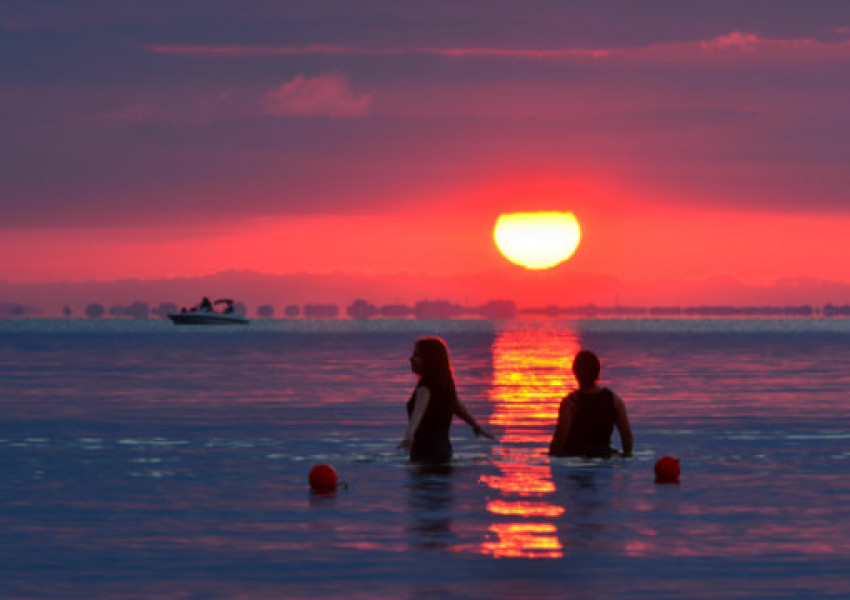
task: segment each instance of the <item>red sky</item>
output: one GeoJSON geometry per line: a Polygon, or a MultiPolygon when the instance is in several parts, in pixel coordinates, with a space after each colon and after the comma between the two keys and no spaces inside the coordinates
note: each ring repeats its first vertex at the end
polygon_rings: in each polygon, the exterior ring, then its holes
{"type": "Polygon", "coordinates": [[[464,274],[505,268],[490,234],[499,212],[569,210],[581,221],[583,238],[575,257],[557,270],[608,276],[646,286],[673,279],[685,290],[691,280],[722,275],[760,286],[803,277],[850,284],[847,233],[850,229],[850,131],[845,112],[850,98],[850,5],[838,1],[668,2],[435,2],[419,7],[383,2],[347,3],[186,2],[173,11],[166,2],[152,1],[144,11],[95,0],[83,0],[71,9],[59,2],[35,8],[22,1],[0,7],[0,177],[4,182],[0,191],[0,282],[181,278],[233,269],[281,274],[321,272],[464,274]]]}

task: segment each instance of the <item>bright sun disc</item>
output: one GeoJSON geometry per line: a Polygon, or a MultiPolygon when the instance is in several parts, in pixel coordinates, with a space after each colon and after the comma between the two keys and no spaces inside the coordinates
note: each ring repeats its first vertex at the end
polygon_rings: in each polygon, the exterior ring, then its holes
{"type": "Polygon", "coordinates": [[[553,267],[567,259],[574,253],[579,243],[581,234],[578,221],[572,213],[550,212],[537,212],[535,213],[516,213],[499,215],[494,228],[494,240],[501,253],[510,261],[529,269],[545,269],[553,267]]]}

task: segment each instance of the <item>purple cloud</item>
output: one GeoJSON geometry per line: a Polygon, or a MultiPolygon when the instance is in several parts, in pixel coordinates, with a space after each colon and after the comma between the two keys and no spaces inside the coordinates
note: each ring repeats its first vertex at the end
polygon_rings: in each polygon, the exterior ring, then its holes
{"type": "Polygon", "coordinates": [[[772,61],[798,60],[817,61],[845,60],[850,58],[850,40],[844,39],[828,41],[807,38],[793,39],[767,38],[745,31],[731,31],[716,37],[679,42],[659,42],[641,46],[601,48],[571,47],[537,48],[507,47],[479,47],[473,46],[369,48],[346,45],[313,44],[301,46],[249,45],[185,45],[147,44],[141,47],[147,51],[159,54],[205,58],[291,56],[320,56],[324,55],[377,57],[421,55],[453,59],[476,58],[538,61],[609,60],[641,60],[649,63],[658,61],[687,63],[697,60],[715,59],[720,60],[744,56],[757,60],[772,61]]]}
{"type": "Polygon", "coordinates": [[[335,118],[361,118],[369,115],[373,100],[372,96],[367,93],[356,94],[351,88],[349,80],[343,75],[336,73],[327,73],[311,78],[299,76],[265,94],[262,99],[263,108],[267,114],[281,116],[319,116],[335,118]]]}

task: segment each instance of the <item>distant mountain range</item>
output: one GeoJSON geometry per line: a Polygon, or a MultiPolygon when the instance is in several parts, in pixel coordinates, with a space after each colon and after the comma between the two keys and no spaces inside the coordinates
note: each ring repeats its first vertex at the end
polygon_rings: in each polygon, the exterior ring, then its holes
{"type": "Polygon", "coordinates": [[[338,304],[342,310],[357,298],[376,304],[412,304],[421,300],[446,300],[465,305],[478,305],[493,300],[512,300],[521,308],[594,304],[601,306],[704,305],[713,304],[752,305],[847,304],[850,300],[850,284],[810,279],[783,280],[770,285],[749,285],[730,277],[715,277],[680,281],[627,282],[610,276],[575,272],[562,268],[541,272],[510,268],[504,270],[443,276],[410,273],[386,274],[341,273],[276,275],[247,271],[227,271],[199,277],[152,280],[133,280],[27,283],[0,283],[0,304],[25,307],[27,315],[39,308],[42,316],[61,316],[67,306],[73,316],[83,316],[86,305],[97,303],[107,306],[146,302],[153,307],[166,302],[187,306],[197,303],[202,296],[233,298],[244,303],[252,313],[260,305],[271,305],[280,316],[287,306],[315,303],[338,304]]]}

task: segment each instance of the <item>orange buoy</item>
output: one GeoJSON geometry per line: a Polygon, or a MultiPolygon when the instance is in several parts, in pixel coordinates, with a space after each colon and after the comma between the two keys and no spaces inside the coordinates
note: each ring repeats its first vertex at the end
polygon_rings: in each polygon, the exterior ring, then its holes
{"type": "Polygon", "coordinates": [[[662,456],[656,463],[654,469],[656,483],[678,483],[681,470],[680,459],[669,456],[662,456]]]}
{"type": "Polygon", "coordinates": [[[314,491],[320,493],[329,493],[336,490],[337,482],[337,474],[335,470],[331,465],[325,464],[317,464],[310,469],[309,478],[310,487],[314,491]]]}

